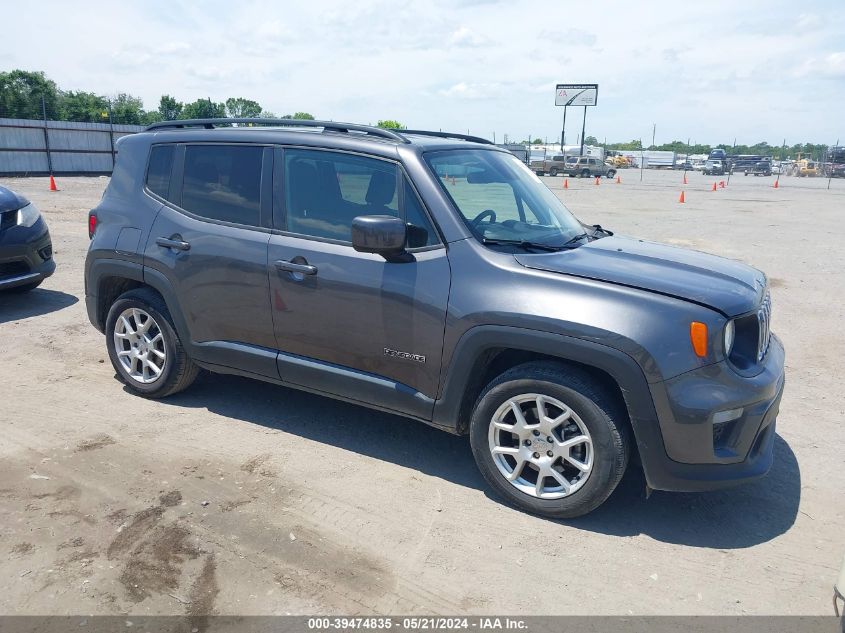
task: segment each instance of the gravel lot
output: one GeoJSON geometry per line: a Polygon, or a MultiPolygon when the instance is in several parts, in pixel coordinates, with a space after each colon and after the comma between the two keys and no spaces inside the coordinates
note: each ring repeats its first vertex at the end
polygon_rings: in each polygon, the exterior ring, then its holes
{"type": "Polygon", "coordinates": [[[0,613],[53,614],[515,613],[520,614],[829,614],[831,589],[845,546],[845,424],[843,314],[845,181],[787,178],[774,190],[771,178],[733,177],[727,188],[711,192],[713,179],[691,172],[685,204],[679,204],[681,173],[621,170],[622,184],[574,179],[543,179],[582,219],[616,231],[736,258],[767,271],[773,288],[774,328],[787,347],[788,378],[778,426],[775,466],[768,477],[755,484],[716,493],[645,495],[642,475],[631,469],[608,503],[588,517],[566,522],[543,520],[509,508],[489,492],[473,464],[468,441],[408,420],[245,379],[206,375],[191,389],[163,402],[130,396],[113,375],[102,336],[88,323],[84,307],[83,264],[87,244],[86,212],[99,200],[106,178],[58,178],[60,192],[49,193],[46,178],[0,180],[31,198],[43,210],[53,235],[58,271],[42,287],[26,296],[0,296],[1,394],[0,431],[0,613]]]}

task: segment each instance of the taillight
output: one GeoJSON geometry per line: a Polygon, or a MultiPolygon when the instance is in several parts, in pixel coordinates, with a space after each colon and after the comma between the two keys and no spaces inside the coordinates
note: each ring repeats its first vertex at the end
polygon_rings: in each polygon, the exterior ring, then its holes
{"type": "Polygon", "coordinates": [[[97,226],[97,217],[95,213],[91,212],[88,217],[88,227],[89,239],[92,239],[95,233],[97,226]]]}

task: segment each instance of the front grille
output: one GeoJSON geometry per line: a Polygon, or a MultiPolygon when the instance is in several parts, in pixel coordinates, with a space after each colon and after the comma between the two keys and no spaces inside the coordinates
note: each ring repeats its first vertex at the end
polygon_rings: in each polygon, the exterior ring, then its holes
{"type": "Polygon", "coordinates": [[[0,230],[4,230],[13,226],[17,225],[17,211],[8,211],[0,214],[0,230]]]}
{"type": "Polygon", "coordinates": [[[770,319],[771,321],[771,300],[770,293],[767,291],[763,301],[757,313],[758,327],[758,351],[757,358],[758,362],[762,361],[767,353],[771,338],[770,319]]]}
{"type": "Polygon", "coordinates": [[[22,261],[14,261],[12,262],[0,263],[0,279],[3,278],[13,277],[30,273],[28,265],[22,261]]]}

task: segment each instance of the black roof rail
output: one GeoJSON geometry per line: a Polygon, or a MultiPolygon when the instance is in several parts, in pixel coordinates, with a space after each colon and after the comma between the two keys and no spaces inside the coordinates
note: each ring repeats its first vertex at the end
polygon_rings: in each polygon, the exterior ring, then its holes
{"type": "Polygon", "coordinates": [[[495,145],[490,140],[479,137],[464,134],[435,131],[401,129],[398,131],[402,134],[409,134],[425,136],[429,136],[447,139],[459,139],[482,144],[495,145]]]}
{"type": "Polygon", "coordinates": [[[321,128],[325,131],[344,133],[354,132],[392,140],[404,143],[410,142],[399,134],[390,130],[371,126],[314,120],[263,118],[211,118],[209,119],[194,119],[163,121],[151,124],[146,127],[144,131],[151,131],[173,129],[183,129],[189,127],[201,127],[207,129],[215,129],[216,127],[233,124],[248,124],[254,126],[296,127],[312,127],[321,128]]]}

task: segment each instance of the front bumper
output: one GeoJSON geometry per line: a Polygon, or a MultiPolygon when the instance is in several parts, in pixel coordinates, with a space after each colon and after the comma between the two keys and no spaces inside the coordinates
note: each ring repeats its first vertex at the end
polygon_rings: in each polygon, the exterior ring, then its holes
{"type": "Polygon", "coordinates": [[[51,238],[45,222],[41,218],[31,227],[15,226],[0,232],[0,291],[41,281],[54,273],[56,265],[53,259],[51,238]]]}
{"type": "Polygon", "coordinates": [[[753,376],[742,376],[723,362],[701,368],[650,386],[658,420],[660,441],[639,442],[642,465],[648,485],[654,489],[676,491],[695,491],[712,489],[749,481],[764,476],[772,466],[776,419],[785,383],[783,346],[774,334],[761,372],[753,376]],[[719,421],[719,416],[731,418],[726,421],[719,421]]]}

